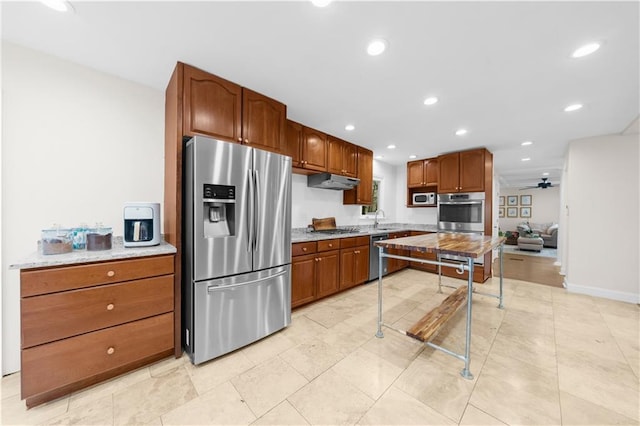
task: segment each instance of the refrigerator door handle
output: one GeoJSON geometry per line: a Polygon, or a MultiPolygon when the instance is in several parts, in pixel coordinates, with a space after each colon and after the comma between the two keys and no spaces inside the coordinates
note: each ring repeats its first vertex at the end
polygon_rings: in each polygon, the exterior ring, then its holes
{"type": "Polygon", "coordinates": [[[207,292],[209,293],[216,290],[223,289],[228,289],[250,284],[261,282],[263,282],[268,279],[272,279],[286,274],[289,271],[284,270],[278,273],[265,277],[261,277],[257,279],[242,282],[234,284],[220,285],[211,285],[207,287],[207,292]]]}
{"type": "Polygon", "coordinates": [[[247,225],[248,233],[247,231],[248,239],[247,250],[248,252],[253,250],[253,242],[255,238],[253,234],[254,230],[254,225],[255,220],[254,213],[255,208],[254,204],[254,195],[255,189],[253,185],[254,181],[253,176],[253,170],[248,169],[248,180],[247,203],[248,208],[247,211],[247,225]]]}
{"type": "Polygon", "coordinates": [[[253,224],[254,228],[253,243],[253,248],[254,252],[257,248],[258,230],[258,220],[260,216],[259,206],[261,206],[260,183],[259,173],[258,170],[254,170],[254,181],[255,179],[254,186],[255,201],[254,208],[254,219],[253,224]]]}

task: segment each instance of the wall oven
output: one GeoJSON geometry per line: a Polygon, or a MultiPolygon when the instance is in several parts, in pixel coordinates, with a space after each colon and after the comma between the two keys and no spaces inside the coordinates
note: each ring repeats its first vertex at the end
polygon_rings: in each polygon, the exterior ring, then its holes
{"type": "MultiPolygon", "coordinates": [[[[472,233],[484,235],[484,212],[485,194],[483,193],[465,193],[443,194],[438,194],[438,232],[453,232],[472,233]]],[[[440,258],[452,261],[466,262],[466,258],[453,255],[442,255],[440,258]]],[[[482,256],[474,260],[475,265],[484,265],[484,259],[482,256]]]]}
{"type": "Polygon", "coordinates": [[[438,230],[441,232],[467,232],[484,233],[484,211],[485,195],[482,191],[478,193],[465,193],[443,194],[438,194],[438,230]]]}

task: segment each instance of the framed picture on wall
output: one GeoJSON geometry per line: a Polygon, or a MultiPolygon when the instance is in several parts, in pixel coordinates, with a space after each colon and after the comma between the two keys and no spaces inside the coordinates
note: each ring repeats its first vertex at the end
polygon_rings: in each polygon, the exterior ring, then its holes
{"type": "Polygon", "coordinates": [[[517,206],[518,204],[518,196],[516,195],[512,195],[514,196],[507,196],[507,205],[510,206],[517,206]]]}
{"type": "MultiPolygon", "coordinates": [[[[511,218],[515,218],[518,217],[518,208],[516,207],[507,207],[507,217],[511,218]]],[[[517,195],[516,198],[517,200],[517,195]]]]}
{"type": "Polygon", "coordinates": [[[505,216],[505,211],[504,207],[499,207],[498,211],[499,213],[499,218],[504,218],[505,216]]]}
{"type": "Polygon", "coordinates": [[[503,196],[499,196],[499,206],[504,206],[505,204],[505,197],[503,196]]]}
{"type": "Polygon", "coordinates": [[[530,195],[520,195],[520,205],[523,206],[531,206],[532,204],[532,196],[530,195]]]}
{"type": "Polygon", "coordinates": [[[520,207],[520,217],[523,218],[531,218],[531,207],[520,207]]]}

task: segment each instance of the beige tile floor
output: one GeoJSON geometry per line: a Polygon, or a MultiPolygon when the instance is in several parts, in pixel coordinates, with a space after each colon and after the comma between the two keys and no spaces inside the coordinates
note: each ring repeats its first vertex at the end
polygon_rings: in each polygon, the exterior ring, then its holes
{"type": "MultiPolygon", "coordinates": [[[[19,396],[19,373],[2,378],[1,424],[67,424],[100,425],[142,424],[160,425],[257,424],[261,425],[310,424],[443,424],[484,425],[497,424],[566,425],[639,424],[639,336],[640,308],[636,305],[568,293],[564,289],[505,279],[505,310],[498,310],[496,298],[474,295],[471,356],[472,381],[460,377],[462,362],[387,328],[383,339],[376,338],[377,288],[375,281],[295,311],[291,327],[239,351],[196,367],[186,358],[170,359],[27,411],[19,396]]],[[[437,276],[413,270],[405,270],[384,279],[384,322],[405,329],[446,296],[437,293],[437,276]]],[[[465,315],[462,308],[437,335],[434,342],[459,352],[463,352],[465,315]]],[[[499,280],[493,279],[481,289],[496,293],[499,280]]],[[[458,280],[444,278],[445,283],[461,284],[458,280]]]]}

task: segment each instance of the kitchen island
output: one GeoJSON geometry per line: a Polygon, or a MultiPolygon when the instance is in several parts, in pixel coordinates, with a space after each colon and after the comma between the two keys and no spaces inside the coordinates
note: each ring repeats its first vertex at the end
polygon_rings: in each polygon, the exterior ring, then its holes
{"type": "MultiPolygon", "coordinates": [[[[420,339],[427,345],[464,361],[465,365],[460,374],[467,379],[474,379],[469,369],[470,358],[472,304],[472,297],[474,293],[495,297],[499,299],[498,308],[503,308],[503,281],[502,272],[500,276],[499,295],[475,292],[473,282],[474,259],[481,257],[492,250],[498,248],[501,267],[502,271],[503,246],[505,241],[505,237],[494,237],[463,233],[435,233],[431,234],[420,235],[375,242],[375,246],[379,247],[380,266],[384,257],[416,261],[437,265],[440,275],[442,266],[454,267],[461,274],[468,270],[468,280],[466,300],[466,323],[465,354],[459,354],[428,341],[428,338],[420,339]],[[435,253],[438,257],[438,261],[410,258],[387,253],[389,249],[396,249],[424,253],[435,253]],[[442,260],[442,255],[451,255],[465,258],[466,262],[456,262],[452,260],[442,260]]],[[[442,304],[451,303],[452,306],[439,307],[429,313],[408,332],[400,330],[396,330],[412,337],[420,336],[419,330],[421,324],[425,324],[435,318],[436,326],[442,325],[465,299],[458,296],[464,289],[460,288],[456,291],[454,299],[448,298],[442,304]]],[[[378,325],[376,337],[383,338],[382,325],[392,328],[384,324],[382,318],[382,291],[383,275],[381,271],[378,280],[378,325]]],[[[427,336],[432,336],[434,332],[432,328],[427,336]]]]}

